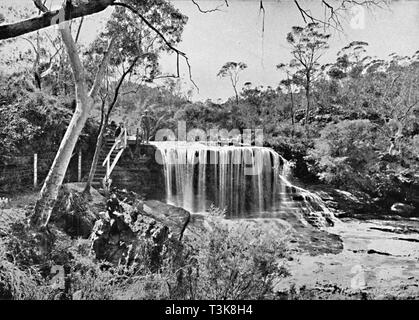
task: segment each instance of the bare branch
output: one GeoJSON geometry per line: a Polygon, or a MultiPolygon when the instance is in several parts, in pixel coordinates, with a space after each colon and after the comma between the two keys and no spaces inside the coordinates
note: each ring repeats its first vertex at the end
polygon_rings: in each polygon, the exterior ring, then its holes
{"type": "Polygon", "coordinates": [[[79,24],[76,36],[75,41],[77,44],[80,34],[81,30],[84,20],[84,15],[81,19],[80,24],[79,24]]]}
{"type": "Polygon", "coordinates": [[[223,7],[223,5],[220,5],[215,8],[206,10],[202,9],[198,3],[194,0],[191,0],[194,5],[198,8],[199,12],[204,13],[209,13],[213,12],[220,11],[219,8],[223,7]]]}
{"type": "Polygon", "coordinates": [[[47,7],[46,7],[44,3],[41,2],[41,0],[33,0],[34,5],[38,8],[39,11],[43,12],[47,12],[49,11],[47,7]]]}
{"type": "MultiPolygon", "coordinates": [[[[120,6],[124,7],[128,9],[138,16],[144,23],[160,37],[169,49],[175,52],[178,56],[182,56],[184,59],[188,67],[189,74],[189,78],[190,80],[198,91],[199,93],[199,89],[195,82],[194,82],[192,78],[191,67],[189,61],[189,60],[186,54],[173,46],[158,29],[153,26],[140,12],[131,6],[127,4],[120,2],[115,2],[111,5],[116,6],[120,6]]],[[[179,70],[177,70],[177,71],[179,75],[179,70]]]]}
{"type": "Polygon", "coordinates": [[[113,100],[110,105],[107,112],[107,117],[109,117],[109,116],[117,102],[119,94],[120,89],[123,83],[126,76],[130,73],[131,73],[134,68],[135,65],[139,59],[139,56],[137,56],[133,61],[130,66],[123,74],[119,80],[115,90],[113,100]]]}

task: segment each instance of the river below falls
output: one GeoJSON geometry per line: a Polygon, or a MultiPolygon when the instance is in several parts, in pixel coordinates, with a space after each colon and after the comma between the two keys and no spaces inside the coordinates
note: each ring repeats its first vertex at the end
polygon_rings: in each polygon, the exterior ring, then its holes
{"type": "Polygon", "coordinates": [[[338,236],[342,242],[343,248],[337,252],[333,249],[331,253],[327,253],[327,247],[333,248],[336,237],[326,237],[324,242],[318,242],[317,250],[324,246],[325,251],[320,250],[320,254],[313,254],[310,249],[297,252],[288,264],[291,275],[279,283],[276,290],[282,291],[294,284],[297,291],[310,291],[310,296],[305,298],[324,299],[359,298],[364,297],[373,299],[382,298],[419,298],[419,219],[389,220],[374,220],[362,221],[351,219],[346,219],[326,229],[327,233],[338,236]]]}

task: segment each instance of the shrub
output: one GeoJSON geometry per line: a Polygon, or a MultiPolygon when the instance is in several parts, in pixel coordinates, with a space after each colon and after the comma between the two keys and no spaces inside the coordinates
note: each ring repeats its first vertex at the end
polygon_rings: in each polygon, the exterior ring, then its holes
{"type": "Polygon", "coordinates": [[[210,230],[204,233],[200,241],[195,244],[189,253],[184,254],[183,267],[176,274],[177,290],[172,290],[172,298],[181,299],[264,299],[273,297],[273,285],[281,278],[288,274],[283,264],[286,253],[284,242],[275,235],[265,234],[260,230],[252,228],[248,224],[223,220],[222,212],[213,208],[208,219],[210,230]]]}
{"type": "Polygon", "coordinates": [[[7,248],[7,244],[2,240],[0,240],[0,299],[23,300],[37,300],[46,298],[49,293],[50,289],[42,277],[38,269],[34,266],[25,267],[19,266],[10,254],[7,248]]]}
{"type": "Polygon", "coordinates": [[[322,180],[343,187],[355,187],[367,191],[373,189],[371,174],[375,165],[378,161],[378,154],[374,148],[374,139],[375,141],[374,127],[369,120],[346,120],[336,124],[329,124],[322,130],[320,138],[315,140],[315,144],[313,149],[309,150],[307,159],[316,161],[314,169],[322,180]]]}

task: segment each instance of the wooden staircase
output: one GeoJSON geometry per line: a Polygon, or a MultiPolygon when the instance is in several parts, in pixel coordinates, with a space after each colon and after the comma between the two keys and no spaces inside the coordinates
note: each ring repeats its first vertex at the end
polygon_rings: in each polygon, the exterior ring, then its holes
{"type": "MultiPolygon", "coordinates": [[[[92,182],[92,186],[102,188],[103,186],[103,182],[106,174],[106,170],[107,170],[106,166],[103,166],[103,163],[108,156],[111,150],[115,143],[115,138],[107,137],[109,138],[106,138],[101,150],[99,157],[97,166],[94,177],[92,182]]],[[[111,163],[112,163],[120,150],[119,148],[114,148],[111,155],[110,154],[110,159],[111,163]]]]}

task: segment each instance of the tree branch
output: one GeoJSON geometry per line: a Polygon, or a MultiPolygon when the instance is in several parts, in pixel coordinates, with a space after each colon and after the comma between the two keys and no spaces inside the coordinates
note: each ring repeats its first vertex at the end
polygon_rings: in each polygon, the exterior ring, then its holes
{"type": "Polygon", "coordinates": [[[33,0],[34,5],[38,8],[39,11],[43,12],[47,12],[49,11],[47,7],[46,7],[44,3],[41,2],[41,0],[33,0]]]}
{"type": "MultiPolygon", "coordinates": [[[[12,38],[31,32],[51,26],[56,21],[63,22],[56,19],[60,16],[60,10],[56,10],[52,11],[48,11],[40,16],[33,18],[10,24],[2,25],[0,27],[0,40],[12,38]]],[[[115,0],[96,0],[94,1],[82,2],[80,5],[65,9],[65,15],[63,15],[65,21],[97,13],[104,10],[115,2],[115,0]]],[[[35,5],[42,11],[47,8],[41,5],[40,1],[34,0],[35,5]]]]}
{"type": "Polygon", "coordinates": [[[81,30],[84,20],[84,15],[81,19],[80,24],[79,24],[76,36],[75,41],[77,44],[80,34],[81,30]]]}
{"type": "Polygon", "coordinates": [[[113,109],[118,99],[120,89],[123,83],[126,76],[130,73],[131,73],[135,65],[139,59],[139,56],[137,56],[131,64],[129,68],[125,71],[119,80],[115,90],[113,100],[110,105],[107,112],[107,116],[108,118],[113,109]]]}
{"type": "MultiPolygon", "coordinates": [[[[198,8],[199,12],[204,13],[212,13],[210,12],[220,11],[219,8],[224,6],[223,4],[218,6],[215,8],[206,10],[202,9],[198,3],[194,0],[191,0],[194,5],[198,8]]],[[[224,3],[227,4],[228,7],[228,4],[226,2],[224,3]]]]}
{"type": "Polygon", "coordinates": [[[106,69],[110,58],[111,53],[115,45],[116,41],[116,36],[111,39],[111,40],[102,60],[99,67],[98,71],[97,71],[93,85],[89,94],[90,97],[94,98],[100,88],[104,75],[106,69]]]}
{"type": "MultiPolygon", "coordinates": [[[[185,53],[174,47],[157,28],[156,28],[137,10],[131,6],[127,4],[120,2],[115,2],[111,5],[116,6],[120,6],[125,8],[129,10],[135,14],[152,30],[160,37],[169,49],[175,52],[178,56],[182,56],[184,59],[188,67],[189,74],[189,78],[190,80],[198,91],[199,93],[199,89],[195,82],[193,81],[192,77],[191,68],[188,57],[187,57],[185,53]]],[[[178,76],[179,74],[179,70],[177,70],[178,76]]]]}

